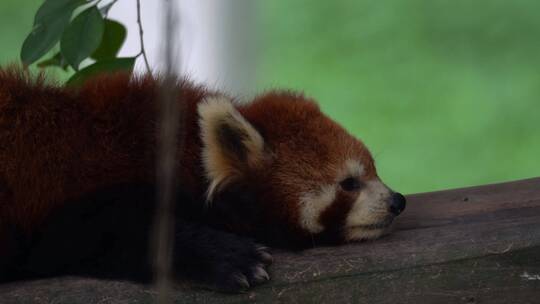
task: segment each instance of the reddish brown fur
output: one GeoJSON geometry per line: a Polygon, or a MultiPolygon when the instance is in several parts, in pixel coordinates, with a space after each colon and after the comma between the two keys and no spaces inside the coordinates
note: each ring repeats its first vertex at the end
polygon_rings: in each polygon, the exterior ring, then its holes
{"type": "MultiPolygon", "coordinates": [[[[47,215],[65,201],[110,185],[133,182],[152,182],[154,177],[156,94],[159,82],[149,77],[131,79],[126,73],[95,78],[79,89],[63,88],[46,84],[42,77],[33,78],[15,68],[0,71],[0,244],[4,228],[13,225],[31,232],[47,215]]],[[[335,173],[346,160],[352,158],[362,160],[368,178],[376,176],[373,160],[367,149],[340,126],[322,114],[316,104],[301,95],[283,92],[274,92],[263,95],[250,104],[238,107],[239,111],[261,134],[268,145],[269,161],[250,172],[248,182],[256,184],[259,203],[264,204],[266,223],[287,222],[293,233],[304,233],[298,225],[297,196],[317,185],[335,183],[335,173]]],[[[201,162],[201,144],[196,104],[213,93],[184,81],[179,83],[180,100],[187,103],[185,119],[181,126],[185,131],[185,148],[178,168],[182,187],[196,197],[203,197],[207,186],[201,162]]],[[[349,204],[335,204],[321,219],[326,221],[348,211],[349,204]]]]}
{"type": "MultiPolygon", "coordinates": [[[[301,95],[287,92],[271,92],[256,99],[251,103],[239,109],[245,118],[251,122],[264,137],[269,149],[274,156],[270,162],[259,171],[263,181],[259,183],[267,186],[263,192],[265,196],[261,199],[261,203],[272,204],[263,209],[268,211],[268,225],[272,225],[278,219],[288,221],[288,226],[294,229],[293,234],[307,234],[298,225],[298,195],[324,184],[336,184],[336,173],[344,168],[340,167],[349,159],[361,160],[365,169],[365,178],[370,179],[376,176],[376,172],[373,159],[367,148],[338,124],[321,113],[317,104],[301,95]]],[[[330,219],[336,219],[341,216],[340,221],[347,214],[354,199],[336,201],[320,218],[328,223],[330,219]]]]}
{"type": "MultiPolygon", "coordinates": [[[[152,182],[154,175],[155,123],[157,82],[149,77],[131,80],[127,74],[100,77],[91,81],[79,90],[58,87],[45,84],[42,77],[33,79],[28,75],[15,69],[0,70],[0,178],[3,182],[0,191],[0,218],[2,225],[11,224],[29,230],[40,223],[48,213],[60,203],[108,185],[126,182],[152,182]]],[[[197,126],[196,103],[209,93],[203,89],[182,81],[179,85],[181,97],[188,105],[184,127],[187,131],[186,148],[180,170],[183,184],[194,192],[202,192],[202,170],[199,166],[200,144],[197,126]]]]}

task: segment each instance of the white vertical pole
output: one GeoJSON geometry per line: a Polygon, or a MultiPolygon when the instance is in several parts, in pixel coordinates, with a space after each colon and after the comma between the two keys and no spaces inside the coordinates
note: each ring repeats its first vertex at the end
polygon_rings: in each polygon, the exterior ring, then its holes
{"type": "MultiPolygon", "coordinates": [[[[252,0],[177,0],[179,4],[180,27],[179,34],[181,66],[177,71],[183,75],[187,76],[197,83],[201,83],[213,88],[221,89],[236,95],[248,95],[254,93],[256,53],[255,5],[256,1],[252,0]]],[[[145,32],[145,41],[150,64],[156,71],[162,71],[160,52],[162,32],[161,26],[161,1],[155,0],[142,0],[142,21],[145,32]]],[[[131,56],[139,53],[139,47],[134,0],[119,0],[110,13],[110,17],[120,21],[128,26],[128,38],[120,54],[122,56],[131,56]]],[[[144,65],[140,61],[136,67],[137,71],[144,71],[144,65]]]]}

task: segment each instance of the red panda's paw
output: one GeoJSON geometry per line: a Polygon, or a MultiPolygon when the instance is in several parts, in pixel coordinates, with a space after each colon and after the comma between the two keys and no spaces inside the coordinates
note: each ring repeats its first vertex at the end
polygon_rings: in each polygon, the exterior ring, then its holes
{"type": "Polygon", "coordinates": [[[208,265],[209,267],[207,275],[203,280],[204,284],[213,289],[225,292],[244,292],[253,287],[262,284],[270,279],[267,268],[272,261],[272,257],[265,248],[257,245],[248,240],[244,239],[241,242],[239,238],[239,241],[225,246],[220,250],[218,249],[215,256],[209,255],[208,265]]]}
{"type": "Polygon", "coordinates": [[[267,269],[272,260],[271,255],[265,250],[261,250],[260,247],[254,247],[245,243],[246,247],[228,248],[232,251],[228,254],[229,258],[216,263],[213,275],[209,276],[209,282],[210,287],[227,292],[243,292],[252,287],[262,284],[270,279],[267,269]]]}
{"type": "Polygon", "coordinates": [[[270,279],[267,268],[272,262],[272,257],[267,248],[256,244],[250,239],[222,231],[200,226],[194,231],[189,227],[185,226],[178,234],[176,242],[177,248],[175,255],[176,265],[179,275],[184,276],[212,289],[227,292],[243,292],[270,279]]]}

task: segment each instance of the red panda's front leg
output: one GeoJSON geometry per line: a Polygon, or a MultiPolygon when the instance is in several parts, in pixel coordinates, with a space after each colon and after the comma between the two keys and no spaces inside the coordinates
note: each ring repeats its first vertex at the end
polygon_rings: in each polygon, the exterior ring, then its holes
{"type": "Polygon", "coordinates": [[[195,223],[181,222],[181,228],[177,229],[175,237],[174,266],[180,276],[214,289],[227,292],[240,292],[269,280],[269,276],[265,268],[272,263],[272,258],[265,247],[258,245],[251,240],[234,234],[211,228],[195,223]]]}
{"type": "MultiPolygon", "coordinates": [[[[76,275],[115,279],[125,279],[143,282],[149,282],[152,278],[150,238],[154,211],[155,192],[152,186],[144,185],[122,185],[103,190],[75,202],[67,203],[48,218],[39,233],[35,236],[10,280],[65,275],[76,275]]],[[[241,291],[268,280],[266,269],[272,257],[264,249],[248,239],[206,226],[194,213],[189,213],[196,221],[188,221],[178,216],[175,220],[175,239],[173,257],[173,274],[178,279],[189,279],[197,283],[219,290],[233,292],[241,291]]],[[[187,197],[179,196],[178,206],[194,205],[187,197]]]]}

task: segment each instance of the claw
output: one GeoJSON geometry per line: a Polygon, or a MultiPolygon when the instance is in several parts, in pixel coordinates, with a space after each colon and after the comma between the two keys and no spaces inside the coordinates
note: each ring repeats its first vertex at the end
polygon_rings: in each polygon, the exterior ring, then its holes
{"type": "Polygon", "coordinates": [[[256,281],[257,282],[261,282],[269,280],[270,278],[267,272],[264,268],[264,265],[260,264],[255,267],[254,268],[253,273],[253,277],[256,281]]]}
{"type": "Polygon", "coordinates": [[[268,265],[272,264],[273,260],[273,258],[271,254],[266,251],[268,251],[268,247],[263,246],[259,246],[257,249],[258,253],[259,253],[260,257],[265,264],[268,265]]]}
{"type": "Polygon", "coordinates": [[[234,280],[244,289],[249,289],[250,287],[250,285],[247,279],[243,274],[237,273],[233,275],[233,280],[234,280]]]}

